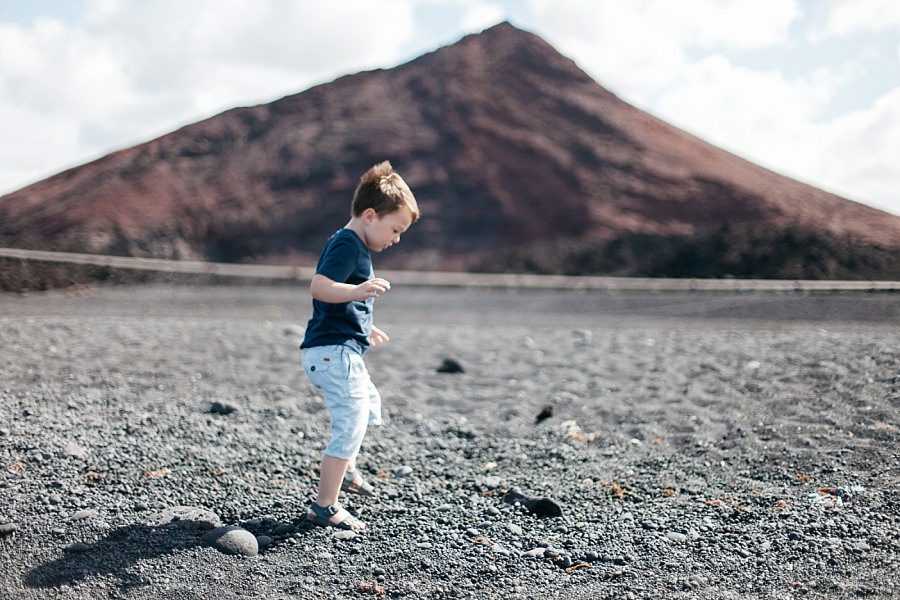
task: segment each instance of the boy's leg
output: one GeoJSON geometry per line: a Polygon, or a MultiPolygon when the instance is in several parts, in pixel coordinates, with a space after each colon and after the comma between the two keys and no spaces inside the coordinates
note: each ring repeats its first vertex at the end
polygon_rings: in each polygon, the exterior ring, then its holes
{"type": "MultiPolygon", "coordinates": [[[[337,510],[328,520],[329,525],[343,522],[351,515],[339,507],[338,500],[346,472],[355,470],[357,454],[369,424],[381,424],[381,401],[379,393],[371,381],[362,356],[342,347],[317,347],[303,352],[304,367],[311,381],[324,392],[332,423],[332,437],[325,450],[320,467],[320,481],[315,505],[321,509],[333,507],[337,510]]],[[[358,494],[372,495],[372,487],[358,475],[347,489],[358,494]]],[[[345,525],[354,529],[362,529],[365,525],[352,517],[345,525]]],[[[308,517],[320,524],[321,517],[317,519],[312,507],[308,517]]]]}
{"type": "Polygon", "coordinates": [[[345,348],[339,347],[319,347],[304,352],[303,363],[311,381],[324,392],[332,423],[332,436],[324,452],[320,467],[320,481],[315,506],[311,507],[307,518],[323,525],[325,520],[332,525],[343,524],[344,528],[363,529],[366,525],[353,517],[339,505],[338,498],[345,473],[350,465],[355,465],[355,458],[367,428],[369,412],[365,383],[368,379],[362,357],[345,348]],[[316,512],[329,507],[336,512],[330,513],[316,512]]]}
{"type": "Polygon", "coordinates": [[[326,454],[322,459],[320,469],[320,478],[317,498],[316,502],[319,506],[324,507],[330,506],[338,501],[338,497],[341,485],[350,460],[337,458],[326,454]]]}
{"type": "Polygon", "coordinates": [[[319,489],[317,499],[308,511],[307,518],[319,525],[330,525],[361,532],[367,525],[349,513],[337,502],[343,475],[347,466],[348,460],[326,455],[324,455],[321,464],[319,489]]]}

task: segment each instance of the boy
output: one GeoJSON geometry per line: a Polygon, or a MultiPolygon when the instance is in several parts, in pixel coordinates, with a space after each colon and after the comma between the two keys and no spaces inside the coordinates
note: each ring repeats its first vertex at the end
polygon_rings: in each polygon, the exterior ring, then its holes
{"type": "Polygon", "coordinates": [[[321,462],[318,495],[308,510],[307,519],[319,526],[330,526],[359,531],[366,525],[348,512],[337,502],[340,490],[369,496],[373,489],[356,470],[356,458],[368,425],[381,425],[381,398],[367,371],[362,355],[369,346],[387,342],[389,336],[372,324],[373,301],[390,289],[390,282],[374,276],[370,252],[379,252],[400,241],[400,236],[420,217],[417,203],[408,186],[388,161],[371,167],[361,178],[353,197],[350,222],[330,238],[323,251],[310,286],[313,303],[313,313],[301,345],[303,366],[312,383],[323,391],[330,414],[333,432],[321,462]]]}

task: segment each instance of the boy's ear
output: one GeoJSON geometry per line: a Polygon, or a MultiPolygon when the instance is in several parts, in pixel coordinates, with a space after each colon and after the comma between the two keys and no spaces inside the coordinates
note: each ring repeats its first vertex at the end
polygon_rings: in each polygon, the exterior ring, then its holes
{"type": "Polygon", "coordinates": [[[361,216],[366,223],[371,223],[378,215],[377,211],[373,208],[369,207],[364,210],[361,216]]]}

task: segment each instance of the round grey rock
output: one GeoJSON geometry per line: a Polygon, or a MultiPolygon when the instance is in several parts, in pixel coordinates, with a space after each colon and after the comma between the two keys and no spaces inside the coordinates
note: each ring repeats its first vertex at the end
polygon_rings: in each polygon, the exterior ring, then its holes
{"type": "Polygon", "coordinates": [[[209,530],[203,537],[203,541],[209,545],[224,553],[248,556],[256,556],[259,551],[259,547],[256,536],[241,527],[233,526],[227,526],[209,530]]]}

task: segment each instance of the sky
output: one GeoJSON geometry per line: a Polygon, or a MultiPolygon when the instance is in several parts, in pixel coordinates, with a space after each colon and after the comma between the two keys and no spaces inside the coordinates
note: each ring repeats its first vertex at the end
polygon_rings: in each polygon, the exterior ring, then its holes
{"type": "Polygon", "coordinates": [[[8,193],[63,170],[140,143],[234,107],[265,103],[357,71],[396,66],[504,20],[538,35],[574,61],[596,81],[631,104],[720,147],[773,170],[853,200],[900,215],[900,2],[889,0],[292,0],[0,0],[0,194],[8,193]]]}

